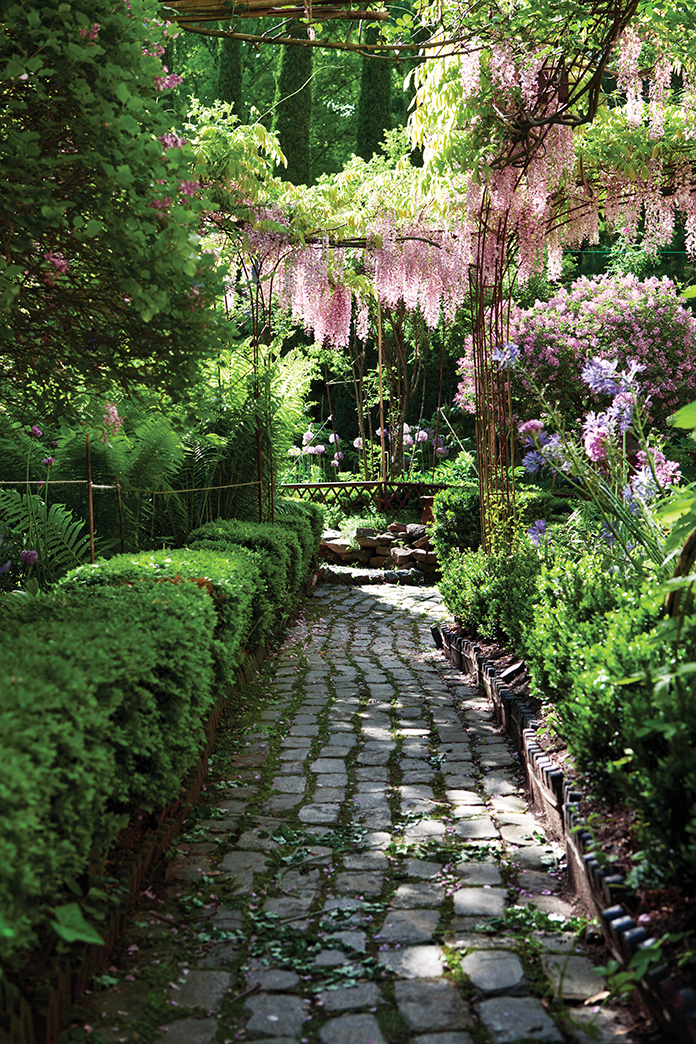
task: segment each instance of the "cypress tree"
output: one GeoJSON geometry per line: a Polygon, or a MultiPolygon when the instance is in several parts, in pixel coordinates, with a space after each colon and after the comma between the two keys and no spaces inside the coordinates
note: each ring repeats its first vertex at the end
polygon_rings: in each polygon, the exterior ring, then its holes
{"type": "MultiPolygon", "coordinates": [[[[358,108],[356,154],[368,161],[375,152],[380,152],[385,132],[391,128],[391,66],[389,62],[379,59],[363,56],[362,61],[361,84],[358,108]]],[[[366,30],[365,37],[366,43],[376,43],[379,29],[371,27],[366,30]]]]}
{"type": "MultiPolygon", "coordinates": [[[[272,129],[278,133],[280,145],[287,159],[287,168],[281,171],[281,176],[294,184],[310,184],[310,137],[312,93],[311,84],[313,65],[313,53],[311,48],[299,46],[282,46],[277,76],[272,129]]],[[[307,30],[296,26],[292,31],[292,36],[303,36],[307,30]]]]}
{"type": "Polygon", "coordinates": [[[232,103],[236,115],[241,118],[242,106],[242,66],[241,41],[236,39],[223,37],[219,40],[218,57],[218,71],[216,89],[216,95],[219,100],[232,103]]]}

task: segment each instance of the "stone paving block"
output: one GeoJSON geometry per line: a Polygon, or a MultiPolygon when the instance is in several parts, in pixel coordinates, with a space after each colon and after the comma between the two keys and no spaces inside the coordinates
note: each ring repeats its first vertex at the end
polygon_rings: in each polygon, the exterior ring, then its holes
{"type": "Polygon", "coordinates": [[[235,877],[235,890],[249,891],[253,883],[254,874],[263,872],[267,865],[266,858],[259,852],[236,850],[227,854],[220,864],[220,868],[226,873],[235,877]]]}
{"type": "Polygon", "coordinates": [[[266,899],[263,907],[266,912],[275,914],[282,920],[288,918],[295,918],[307,913],[314,899],[315,893],[296,893],[291,896],[274,897],[266,899]]]}
{"type": "Polygon", "coordinates": [[[354,806],[360,809],[378,809],[389,810],[389,804],[384,793],[363,793],[359,792],[351,799],[354,806]]]}
{"type": "Polygon", "coordinates": [[[445,892],[444,884],[427,881],[412,882],[399,884],[391,902],[392,909],[407,909],[428,907],[435,908],[444,900],[445,892]]]}
{"type": "Polygon", "coordinates": [[[553,870],[557,864],[557,858],[551,846],[533,845],[520,847],[510,851],[509,856],[512,862],[520,868],[540,871],[547,870],[553,870]]]}
{"type": "MultiPolygon", "coordinates": [[[[239,849],[246,849],[269,852],[278,848],[279,844],[271,836],[259,837],[258,827],[241,834],[236,843],[239,849]]],[[[261,833],[268,833],[265,829],[261,833]]]]}
{"type": "Polygon", "coordinates": [[[582,948],[578,943],[576,936],[569,932],[533,932],[532,936],[539,944],[543,952],[562,954],[577,954],[582,953],[582,948]]]}
{"type": "Polygon", "coordinates": [[[401,758],[399,763],[402,772],[411,772],[429,770],[434,771],[433,768],[425,758],[421,759],[417,758],[401,758]]]}
{"type": "Polygon", "coordinates": [[[328,759],[333,760],[338,759],[342,760],[349,756],[352,752],[352,748],[348,746],[334,746],[332,747],[325,747],[319,752],[318,757],[320,759],[328,759]]]}
{"type": "Polygon", "coordinates": [[[429,765],[425,765],[422,769],[411,771],[402,772],[402,782],[405,784],[415,784],[428,783],[432,781],[436,774],[436,769],[429,765]]]}
{"type": "Polygon", "coordinates": [[[405,947],[380,952],[378,958],[379,962],[400,977],[408,979],[427,978],[436,978],[442,975],[444,970],[443,949],[438,945],[422,945],[405,947]]]}
{"type": "Polygon", "coordinates": [[[332,931],[328,939],[330,942],[338,942],[350,949],[364,953],[366,950],[366,936],[365,932],[352,930],[341,930],[339,931],[332,931]]]}
{"type": "Polygon", "coordinates": [[[264,809],[270,812],[283,812],[295,807],[302,799],[302,794],[282,794],[274,795],[267,800],[263,805],[264,809]]]}
{"type": "Polygon", "coordinates": [[[305,792],[307,784],[307,779],[303,776],[299,777],[293,776],[291,777],[276,777],[273,782],[274,789],[278,790],[284,793],[293,794],[301,794],[305,792]]]}
{"type": "Polygon", "coordinates": [[[355,768],[355,774],[356,780],[363,781],[381,781],[386,782],[388,779],[388,769],[383,766],[364,766],[355,768]]]}
{"type": "Polygon", "coordinates": [[[446,797],[448,801],[455,805],[475,806],[484,804],[483,798],[475,791],[471,790],[456,788],[448,788],[446,791],[446,797]]]}
{"type": "Polygon", "coordinates": [[[490,950],[471,953],[461,960],[461,969],[471,980],[474,985],[484,993],[491,995],[503,993],[510,995],[523,995],[528,992],[522,966],[518,957],[511,953],[500,950],[490,950]]]}
{"type": "Polygon", "coordinates": [[[410,877],[415,877],[425,880],[438,878],[442,871],[442,864],[434,862],[416,859],[406,859],[402,865],[404,872],[410,877]]]}
{"type": "Polygon", "coordinates": [[[343,787],[347,786],[348,780],[347,772],[337,773],[318,774],[316,778],[316,787],[322,789],[343,787]]]}
{"type": "Polygon", "coordinates": [[[322,1026],[319,1032],[319,1038],[323,1044],[386,1044],[377,1020],[372,1014],[362,1014],[345,1015],[331,1019],[322,1026]]]}
{"type": "Polygon", "coordinates": [[[517,795],[520,788],[520,785],[512,774],[505,774],[498,772],[488,774],[482,781],[483,788],[486,794],[502,796],[517,795]]]}
{"type": "Polygon", "coordinates": [[[301,762],[306,759],[308,752],[307,748],[303,747],[291,747],[280,751],[280,759],[284,762],[301,762]]]}
{"type": "Polygon", "coordinates": [[[472,1040],[468,1033],[461,1031],[451,1031],[442,1033],[430,1033],[414,1037],[413,1044],[472,1044],[472,1040]]]}
{"type": "Polygon", "coordinates": [[[605,988],[605,981],[602,976],[596,973],[594,965],[586,957],[575,955],[566,956],[546,953],[542,957],[542,964],[545,972],[551,981],[555,996],[566,1002],[575,1001],[585,1001],[594,996],[605,988]]]}
{"type": "Polygon", "coordinates": [[[168,883],[183,882],[193,882],[200,881],[204,875],[208,874],[212,868],[212,861],[207,855],[194,856],[186,855],[174,859],[168,864],[165,879],[168,883]]]}
{"type": "Polygon", "coordinates": [[[235,798],[236,799],[226,799],[215,803],[215,808],[219,810],[223,810],[230,813],[232,815],[238,815],[244,812],[247,806],[247,801],[240,800],[235,798]]]}
{"type": "Polygon", "coordinates": [[[317,787],[313,796],[314,803],[318,804],[331,802],[341,804],[345,798],[345,788],[329,787],[317,787]]]}
{"type": "Polygon", "coordinates": [[[286,992],[296,990],[300,983],[300,977],[293,972],[275,968],[269,968],[263,965],[258,965],[248,972],[246,978],[249,986],[257,986],[264,992],[286,992]]]}
{"type": "Polygon", "coordinates": [[[344,872],[337,875],[335,882],[336,891],[343,894],[356,894],[379,895],[382,890],[384,878],[382,874],[374,872],[364,871],[366,872],[344,872]]]}
{"type": "Polygon", "coordinates": [[[460,992],[455,985],[445,980],[433,981],[406,980],[396,982],[394,986],[395,996],[399,1012],[412,1030],[450,1030],[470,1028],[473,1023],[469,1009],[460,992]]]}
{"type": "Polygon", "coordinates": [[[319,994],[317,1000],[320,1005],[326,1012],[346,1011],[363,1007],[375,1007],[379,1004],[385,1002],[375,983],[368,982],[349,987],[344,987],[334,990],[328,990],[319,994]]]}
{"type": "Polygon", "coordinates": [[[344,760],[337,758],[319,758],[310,763],[310,767],[313,772],[325,774],[330,773],[336,773],[341,774],[345,773],[346,768],[344,760]]]}
{"type": "Polygon", "coordinates": [[[495,795],[490,800],[492,807],[497,815],[503,815],[511,813],[523,813],[527,811],[529,803],[522,798],[514,795],[502,796],[495,795]]]}
{"type": "Polygon", "coordinates": [[[203,1008],[207,1011],[214,1011],[218,1009],[226,992],[231,987],[232,977],[229,972],[223,971],[192,969],[178,989],[170,988],[169,999],[177,1002],[179,1007],[193,1008],[198,1007],[203,1008]]]}
{"type": "MultiPolygon", "coordinates": [[[[327,750],[336,746],[343,746],[352,748],[357,742],[357,737],[353,734],[347,731],[340,729],[337,733],[338,724],[333,726],[332,736],[330,735],[327,742],[329,746],[323,749],[327,750]]],[[[332,756],[327,753],[327,756],[332,756]]]]}
{"type": "Polygon", "coordinates": [[[520,870],[517,876],[519,885],[524,892],[543,894],[550,892],[558,892],[561,887],[561,881],[553,874],[541,871],[527,870],[520,870]]]}
{"type": "Polygon", "coordinates": [[[574,907],[569,903],[554,895],[535,895],[531,897],[521,896],[516,900],[516,905],[525,906],[531,906],[546,913],[558,915],[562,917],[569,918],[573,917],[576,912],[574,907]]]}
{"type": "Polygon", "coordinates": [[[409,840],[413,840],[432,837],[443,837],[446,831],[445,824],[442,820],[428,819],[423,819],[412,826],[407,827],[404,833],[404,837],[409,840]]]}
{"type": "Polygon", "coordinates": [[[376,871],[386,871],[390,865],[387,857],[383,852],[371,851],[345,855],[343,858],[343,865],[345,870],[376,871]]]}
{"type": "Polygon", "coordinates": [[[205,956],[200,958],[196,962],[196,967],[200,969],[211,970],[220,970],[235,964],[239,958],[239,948],[237,944],[233,942],[226,942],[212,946],[205,956]]]}
{"type": "Polygon", "coordinates": [[[390,751],[382,750],[376,751],[370,750],[358,752],[357,759],[357,764],[361,766],[386,766],[389,760],[390,755],[390,751]]]}
{"type": "Polygon", "coordinates": [[[469,862],[461,862],[456,865],[455,871],[465,885],[480,886],[487,885],[494,886],[503,884],[502,877],[499,866],[493,863],[471,861],[469,862]]]}
{"type": "Polygon", "coordinates": [[[459,916],[501,916],[504,910],[506,893],[505,889],[467,887],[461,889],[454,893],[453,897],[455,914],[459,916]]]}
{"type": "Polygon", "coordinates": [[[299,812],[299,819],[304,823],[312,824],[331,823],[335,823],[338,818],[340,810],[340,803],[336,802],[330,802],[325,804],[312,804],[303,806],[299,812]]]}
{"type": "Polygon", "coordinates": [[[391,911],[387,916],[381,929],[374,937],[384,943],[407,943],[411,944],[431,941],[441,915],[437,909],[422,909],[391,911]]]}
{"type": "Polygon", "coordinates": [[[541,1003],[537,998],[527,997],[522,998],[507,997],[485,1000],[478,1007],[479,1014],[484,1025],[491,1035],[492,1044],[510,1044],[519,1040],[542,1041],[546,1044],[562,1044],[563,1038],[541,1003]]]}
{"type": "Polygon", "coordinates": [[[252,1015],[246,1026],[247,1033],[258,1034],[263,1033],[273,1037],[277,1036],[298,1035],[302,1029],[307,1013],[308,1002],[292,995],[286,994],[259,993],[250,996],[245,1002],[244,1009],[252,1015]]]}
{"type": "Polygon", "coordinates": [[[219,1024],[216,1019],[208,1018],[204,1019],[186,1018],[168,1024],[168,1029],[165,1035],[156,1038],[155,1044],[165,1041],[169,1044],[206,1044],[211,1044],[216,1039],[219,1024]]]}
{"type": "Polygon", "coordinates": [[[498,839],[499,835],[497,828],[490,818],[481,818],[459,819],[453,825],[454,833],[459,837],[465,839],[483,840],[498,839]]]}

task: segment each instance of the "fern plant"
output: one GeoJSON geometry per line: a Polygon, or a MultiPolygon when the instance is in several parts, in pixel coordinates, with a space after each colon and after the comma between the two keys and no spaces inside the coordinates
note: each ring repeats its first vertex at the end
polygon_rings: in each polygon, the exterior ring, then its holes
{"type": "Polygon", "coordinates": [[[0,489],[0,528],[4,527],[6,544],[3,548],[3,556],[13,561],[13,568],[0,576],[3,588],[8,589],[19,586],[21,579],[20,555],[22,550],[31,550],[37,552],[38,558],[35,569],[41,585],[45,586],[57,580],[71,569],[89,560],[90,554],[90,539],[88,530],[80,518],[76,519],[66,506],[57,502],[47,505],[44,499],[36,494],[28,494],[10,489],[0,489]]]}

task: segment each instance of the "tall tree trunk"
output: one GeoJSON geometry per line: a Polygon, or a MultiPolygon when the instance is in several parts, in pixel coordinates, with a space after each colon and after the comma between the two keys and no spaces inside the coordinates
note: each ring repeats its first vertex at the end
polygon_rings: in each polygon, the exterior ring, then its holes
{"type": "MultiPolygon", "coordinates": [[[[356,153],[366,160],[370,159],[375,152],[379,152],[384,139],[385,132],[391,128],[391,65],[387,61],[363,56],[360,94],[359,98],[356,149],[356,153]]],[[[366,30],[365,35],[366,44],[377,42],[378,29],[373,27],[366,30]]]]}
{"type": "Polygon", "coordinates": [[[224,37],[219,40],[218,59],[218,72],[216,90],[218,100],[233,103],[234,113],[241,118],[242,112],[242,64],[241,41],[224,37]]]}
{"type": "MultiPolygon", "coordinates": [[[[282,46],[277,76],[272,129],[277,132],[281,148],[287,159],[287,168],[280,171],[280,176],[294,184],[310,184],[310,137],[312,93],[311,84],[313,65],[313,53],[311,48],[298,46],[282,46]]],[[[304,28],[295,26],[290,33],[294,36],[303,36],[307,32],[304,28]]]]}

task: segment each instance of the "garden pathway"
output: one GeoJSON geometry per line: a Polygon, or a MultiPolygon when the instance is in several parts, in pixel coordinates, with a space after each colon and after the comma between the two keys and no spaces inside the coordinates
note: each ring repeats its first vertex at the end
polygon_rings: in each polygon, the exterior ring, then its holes
{"type": "MultiPolygon", "coordinates": [[[[581,1003],[603,987],[571,934],[573,909],[558,895],[554,850],[527,809],[515,755],[491,719],[488,705],[434,648],[429,628],[447,618],[436,587],[349,586],[319,586],[278,652],[246,692],[245,733],[221,726],[203,806],[189,820],[161,882],[145,893],[119,957],[87,999],[80,1020],[94,1042],[164,1041],[168,1044],[251,1041],[260,1044],[474,1044],[522,1041],[590,1041],[581,1028],[598,1009],[581,1003]],[[567,1003],[553,1001],[560,980],[567,1003]]],[[[600,1041],[628,1039],[612,1014],[602,1011],[597,1022],[600,1041]]]]}

